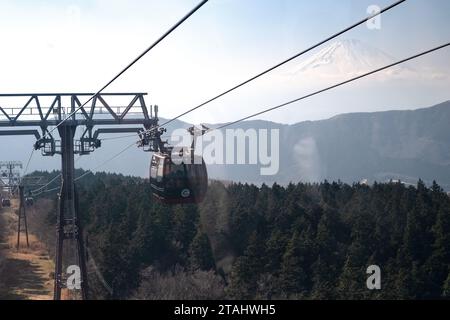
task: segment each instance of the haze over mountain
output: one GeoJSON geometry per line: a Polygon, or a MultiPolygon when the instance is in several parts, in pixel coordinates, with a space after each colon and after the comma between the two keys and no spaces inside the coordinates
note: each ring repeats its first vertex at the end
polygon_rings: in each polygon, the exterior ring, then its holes
{"type": "MultiPolygon", "coordinates": [[[[352,113],[339,115],[326,120],[301,122],[293,125],[282,124],[260,120],[248,121],[227,127],[233,129],[279,129],[280,143],[280,159],[279,172],[272,176],[260,176],[260,165],[208,165],[210,178],[255,183],[269,183],[277,182],[281,184],[302,181],[340,180],[351,183],[363,180],[385,182],[391,179],[397,179],[414,184],[420,177],[428,184],[435,180],[450,192],[450,100],[438,105],[424,109],[392,111],[368,113],[352,113]]],[[[116,159],[103,166],[98,170],[142,176],[148,176],[150,154],[133,147],[116,159]]],[[[95,168],[129,145],[135,138],[113,140],[104,140],[101,148],[90,155],[77,159],[76,166],[88,169],[95,168]]],[[[21,160],[25,163],[29,155],[33,139],[28,137],[0,137],[0,141],[5,147],[1,153],[0,160],[21,160]]],[[[51,170],[60,168],[60,157],[42,157],[36,152],[29,170],[43,169],[51,170]]],[[[190,124],[180,121],[175,121],[168,127],[168,135],[174,128],[187,128],[190,124]]],[[[208,125],[214,127],[218,125],[208,125]]]]}
{"type": "Polygon", "coordinates": [[[238,126],[244,128],[278,128],[280,132],[280,150],[281,160],[279,173],[275,176],[260,176],[257,168],[250,166],[211,166],[210,171],[212,176],[241,181],[286,183],[300,181],[316,182],[326,179],[331,181],[340,180],[351,183],[363,180],[385,182],[391,179],[415,184],[419,178],[430,184],[434,180],[450,191],[450,100],[433,107],[408,111],[388,111],[384,112],[343,114],[326,120],[301,122],[293,125],[283,125],[260,121],[250,121],[238,126]]]}

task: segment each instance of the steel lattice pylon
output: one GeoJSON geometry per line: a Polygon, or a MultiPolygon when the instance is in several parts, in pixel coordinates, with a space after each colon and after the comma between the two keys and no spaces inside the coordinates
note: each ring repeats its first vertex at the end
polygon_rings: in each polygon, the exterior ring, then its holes
{"type": "Polygon", "coordinates": [[[2,190],[8,192],[11,197],[12,193],[16,190],[21,178],[19,169],[23,168],[22,162],[18,161],[2,161],[0,164],[0,186],[2,190]]]}
{"type": "MultiPolygon", "coordinates": [[[[43,94],[0,94],[0,129],[0,136],[32,135],[36,137],[35,150],[41,150],[43,156],[61,155],[61,189],[59,195],[59,203],[57,225],[57,241],[55,271],[54,299],[58,300],[62,297],[61,290],[67,287],[65,280],[71,275],[64,270],[72,263],[79,267],[81,282],[80,287],[73,289],[76,293],[71,296],[77,298],[87,299],[88,288],[82,227],[79,218],[77,193],[74,178],[74,154],[87,155],[102,145],[99,136],[104,134],[133,132],[137,134],[142,131],[156,129],[158,125],[157,106],[153,117],[153,107],[147,108],[144,98],[145,93],[104,93],[95,95],[90,93],[45,93],[43,94]],[[82,105],[80,99],[86,96],[94,96],[90,105],[82,108],[68,119],[66,117],[82,105]],[[112,105],[111,100],[127,98],[127,103],[120,105],[112,105]],[[74,139],[75,133],[78,128],[82,128],[82,134],[79,140],[74,139]],[[58,126],[59,140],[53,136],[55,130],[49,130],[53,126],[58,126]],[[44,100],[51,101],[48,105],[44,107],[44,100]],[[17,127],[23,128],[18,131],[17,127]]],[[[151,138],[144,141],[144,147],[152,150],[153,142],[151,138]]],[[[19,224],[19,237],[21,228],[19,224]]]]}

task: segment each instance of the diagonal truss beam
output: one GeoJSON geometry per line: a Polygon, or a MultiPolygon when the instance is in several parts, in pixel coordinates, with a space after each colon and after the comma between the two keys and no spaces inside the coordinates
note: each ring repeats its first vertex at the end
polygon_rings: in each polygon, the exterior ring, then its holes
{"type": "MultiPolygon", "coordinates": [[[[82,97],[94,95],[90,93],[37,93],[35,94],[0,94],[0,127],[31,126],[36,126],[44,129],[50,126],[58,125],[64,118],[64,114],[68,114],[82,105],[82,97]],[[13,99],[23,97],[28,98],[25,104],[21,106],[13,105],[9,102],[5,103],[2,99],[13,99]],[[53,98],[50,105],[45,107],[42,101],[44,97],[49,98],[53,98]],[[54,114],[54,119],[50,116],[54,114]]],[[[92,102],[90,110],[83,108],[68,121],[72,125],[83,125],[90,126],[99,125],[132,124],[141,124],[145,126],[150,126],[154,121],[145,103],[144,97],[147,93],[103,93],[95,96],[92,102]],[[124,105],[114,106],[111,102],[114,98],[120,96],[130,98],[130,102],[124,105]],[[106,114],[110,118],[105,118],[106,114]],[[107,113],[102,111],[106,109],[107,113]]]]}
{"type": "Polygon", "coordinates": [[[83,134],[80,139],[74,142],[75,154],[88,154],[101,146],[101,142],[98,138],[99,134],[105,134],[129,132],[138,132],[142,129],[149,129],[157,126],[158,122],[157,116],[153,117],[153,112],[147,108],[144,97],[147,93],[103,93],[95,95],[90,105],[79,108],[84,104],[80,103],[88,96],[93,97],[92,93],[35,93],[31,94],[0,94],[0,136],[21,135],[34,135],[37,141],[34,146],[36,150],[41,149],[43,155],[50,156],[61,153],[61,146],[60,141],[55,139],[49,132],[49,127],[58,126],[64,121],[63,126],[82,127],[83,134]],[[10,127],[25,127],[28,130],[6,129],[10,127]],[[65,121],[67,114],[72,114],[76,109],[78,112],[65,121]],[[37,129],[30,130],[29,127],[38,127],[42,133],[42,139],[37,129]],[[21,104],[17,102],[18,97],[22,99],[21,104]],[[95,126],[100,126],[97,130],[93,130],[95,126]],[[136,129],[136,124],[143,127],[136,129]],[[125,127],[119,127],[119,125],[128,125],[125,127]]]}

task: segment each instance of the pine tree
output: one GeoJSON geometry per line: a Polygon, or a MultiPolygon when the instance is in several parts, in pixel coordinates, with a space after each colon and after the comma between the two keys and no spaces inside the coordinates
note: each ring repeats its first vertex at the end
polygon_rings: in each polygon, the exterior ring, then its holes
{"type": "Polygon", "coordinates": [[[304,231],[300,234],[298,231],[294,231],[293,235],[288,244],[283,259],[280,276],[281,278],[281,288],[283,293],[287,296],[303,296],[309,291],[311,284],[311,275],[310,271],[313,260],[312,256],[313,254],[313,239],[311,239],[311,235],[304,231]]]}
{"type": "Polygon", "coordinates": [[[190,258],[189,256],[190,261],[190,265],[193,270],[205,270],[203,271],[215,270],[215,263],[211,246],[208,236],[204,232],[198,231],[190,246],[190,258]]]}
{"type": "Polygon", "coordinates": [[[444,298],[450,299],[450,271],[443,285],[443,289],[442,296],[444,298]]]}
{"type": "Polygon", "coordinates": [[[255,231],[250,237],[248,245],[243,256],[239,257],[234,264],[233,267],[230,278],[230,287],[228,291],[232,297],[240,299],[252,299],[256,296],[258,280],[264,272],[264,265],[265,251],[264,247],[255,231]]]}
{"type": "Polygon", "coordinates": [[[353,243],[350,248],[338,282],[337,292],[340,299],[362,299],[367,292],[366,281],[367,276],[366,273],[367,263],[363,262],[365,256],[363,248],[357,243],[353,243]]]}

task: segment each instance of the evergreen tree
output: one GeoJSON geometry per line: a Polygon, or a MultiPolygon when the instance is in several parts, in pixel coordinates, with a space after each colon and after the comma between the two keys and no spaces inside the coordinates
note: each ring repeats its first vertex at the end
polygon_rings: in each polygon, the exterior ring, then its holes
{"type": "MultiPolygon", "coordinates": [[[[450,298],[450,199],[435,182],[429,189],[421,180],[416,187],[407,187],[400,183],[376,183],[372,186],[357,184],[349,185],[338,182],[261,186],[242,184],[224,185],[220,182],[212,182],[209,187],[209,196],[202,205],[166,206],[152,201],[150,184],[142,179],[113,174],[97,173],[79,181],[78,191],[82,223],[89,237],[89,249],[103,278],[114,290],[113,298],[127,298],[143,281],[145,270],[152,270],[153,275],[164,275],[164,284],[171,284],[177,274],[187,278],[206,272],[213,275],[217,272],[225,281],[229,298],[245,298],[392,299],[450,298]],[[380,265],[382,273],[382,291],[369,291],[366,287],[366,268],[372,264],[380,265]]],[[[90,271],[91,291],[103,297],[102,283],[90,271]]],[[[46,222],[53,226],[56,221],[57,202],[53,202],[46,222]]]]}
{"type": "Polygon", "coordinates": [[[254,232],[250,237],[249,243],[243,256],[239,257],[234,264],[232,272],[231,271],[229,293],[232,297],[240,299],[251,299],[255,297],[257,290],[257,285],[260,275],[264,273],[264,264],[265,250],[256,232],[254,232]]]}
{"type": "Polygon", "coordinates": [[[193,270],[205,270],[203,271],[215,270],[215,262],[212,251],[210,243],[208,236],[204,232],[198,231],[190,246],[190,265],[193,270]]]}

